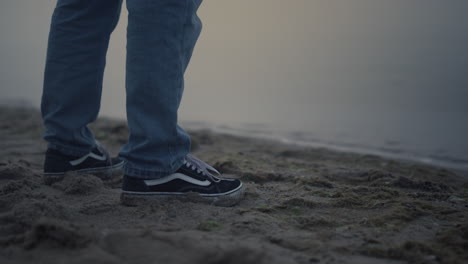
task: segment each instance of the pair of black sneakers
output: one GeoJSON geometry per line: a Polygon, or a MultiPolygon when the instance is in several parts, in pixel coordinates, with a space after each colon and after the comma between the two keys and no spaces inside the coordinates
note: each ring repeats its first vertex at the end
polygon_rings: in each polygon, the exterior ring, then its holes
{"type": "MultiPolygon", "coordinates": [[[[123,177],[121,200],[124,205],[135,205],[147,201],[157,201],[171,199],[177,199],[207,203],[222,206],[232,206],[238,203],[242,197],[243,191],[243,186],[241,181],[237,179],[221,178],[218,171],[204,162],[189,154],[185,158],[183,165],[174,173],[158,179],[143,179],[125,175],[123,177]]],[[[91,152],[81,157],[66,155],[57,150],[49,148],[46,152],[44,167],[44,182],[49,185],[62,180],[66,172],[86,173],[95,175],[105,180],[110,179],[121,173],[124,161],[118,157],[112,158],[104,148],[98,144],[91,152]]]]}

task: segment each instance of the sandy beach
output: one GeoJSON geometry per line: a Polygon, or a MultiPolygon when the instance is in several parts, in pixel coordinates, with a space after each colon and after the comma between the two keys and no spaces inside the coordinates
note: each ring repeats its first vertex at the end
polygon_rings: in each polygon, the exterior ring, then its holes
{"type": "MultiPolygon", "coordinates": [[[[41,173],[46,144],[41,138],[43,129],[39,112],[35,109],[0,107],[0,245],[0,263],[256,263],[467,263],[468,259],[468,174],[420,164],[385,159],[369,155],[362,155],[288,145],[272,141],[239,137],[205,131],[190,131],[193,141],[193,154],[211,164],[225,174],[242,179],[246,185],[245,198],[238,206],[226,208],[188,202],[173,201],[129,207],[119,204],[121,176],[105,182],[91,175],[67,174],[64,180],[49,186],[43,183],[41,173]]],[[[114,155],[127,140],[128,133],[125,121],[100,119],[91,126],[98,140],[114,155]]]]}

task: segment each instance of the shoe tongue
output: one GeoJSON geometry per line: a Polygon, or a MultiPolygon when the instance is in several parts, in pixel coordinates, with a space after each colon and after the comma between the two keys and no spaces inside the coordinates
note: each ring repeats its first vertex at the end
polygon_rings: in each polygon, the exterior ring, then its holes
{"type": "Polygon", "coordinates": [[[108,165],[112,165],[112,158],[111,158],[109,153],[107,152],[105,148],[103,148],[100,144],[96,146],[91,150],[91,154],[92,153],[96,155],[100,157],[98,158],[101,159],[106,158],[104,159],[108,165]]]}
{"type": "Polygon", "coordinates": [[[100,142],[96,141],[96,145],[93,151],[92,152],[99,155],[103,155],[107,157],[108,158],[110,158],[110,154],[107,151],[101,144],[100,142]]]}
{"type": "Polygon", "coordinates": [[[102,155],[105,154],[101,151],[100,151],[98,147],[95,147],[91,152],[98,155],[102,155]]]}

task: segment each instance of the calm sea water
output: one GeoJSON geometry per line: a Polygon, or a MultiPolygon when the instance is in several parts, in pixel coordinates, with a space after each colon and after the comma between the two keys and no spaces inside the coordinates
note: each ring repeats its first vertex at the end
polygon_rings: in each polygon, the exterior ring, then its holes
{"type": "MultiPolygon", "coordinates": [[[[206,0],[199,13],[204,23],[204,30],[187,73],[185,93],[180,111],[181,122],[188,128],[210,127],[218,131],[270,138],[291,142],[421,161],[443,166],[468,170],[468,18],[468,1],[408,0],[379,1],[371,0],[257,0],[206,0]]],[[[17,0],[0,3],[0,57],[1,96],[3,101],[13,98],[24,98],[38,107],[41,93],[43,65],[50,17],[55,1],[17,0]]],[[[101,115],[125,119],[124,67],[126,14],[124,9],[120,24],[114,33],[108,55],[101,115]]]]}

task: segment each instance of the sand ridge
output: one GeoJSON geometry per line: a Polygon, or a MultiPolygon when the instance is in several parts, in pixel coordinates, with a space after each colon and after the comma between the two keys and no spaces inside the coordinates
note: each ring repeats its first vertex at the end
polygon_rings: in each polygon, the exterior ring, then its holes
{"type": "MultiPolygon", "coordinates": [[[[45,144],[41,139],[42,127],[39,113],[35,109],[1,107],[0,112],[0,263],[143,263],[288,263],[463,263],[468,257],[468,175],[450,170],[412,163],[383,159],[375,156],[346,153],[281,144],[271,141],[245,138],[203,131],[191,131],[193,154],[205,160],[226,175],[241,178],[246,186],[245,198],[237,207],[225,208],[187,202],[173,201],[129,207],[121,205],[119,201],[121,179],[117,177],[109,181],[103,181],[91,175],[67,174],[64,180],[49,186],[43,183],[41,173],[45,144]]],[[[98,139],[115,155],[128,138],[125,122],[100,118],[92,127],[98,139]]]]}

